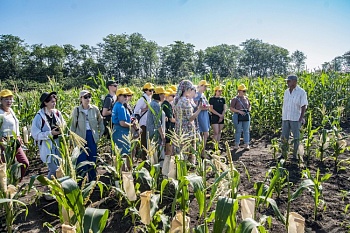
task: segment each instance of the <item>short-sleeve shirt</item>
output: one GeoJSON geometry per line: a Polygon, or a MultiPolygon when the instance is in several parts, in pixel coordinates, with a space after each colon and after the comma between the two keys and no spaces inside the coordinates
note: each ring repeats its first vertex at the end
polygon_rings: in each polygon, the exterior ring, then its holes
{"type": "Polygon", "coordinates": [[[223,113],[224,110],[225,100],[223,97],[211,97],[209,100],[209,104],[212,105],[214,110],[220,114],[223,113]]]}
{"type": "Polygon", "coordinates": [[[178,133],[188,134],[190,136],[194,136],[195,132],[195,125],[194,121],[190,121],[190,118],[193,114],[193,107],[189,99],[185,97],[180,97],[180,98],[175,106],[174,111],[176,116],[175,131],[178,133]]]}
{"type": "MultiPolygon", "coordinates": [[[[124,121],[128,123],[131,123],[131,118],[129,112],[125,108],[122,103],[118,102],[116,102],[113,107],[112,114],[112,123],[120,126],[120,121],[124,121]]],[[[128,128],[122,127],[123,130],[125,128],[125,131],[129,131],[129,129],[128,128]]]]}
{"type": "MultiPolygon", "coordinates": [[[[112,110],[114,103],[115,102],[113,96],[109,94],[107,94],[104,100],[103,104],[103,108],[105,108],[109,110],[112,110]]],[[[111,118],[111,115],[107,116],[104,116],[107,121],[108,119],[108,122],[111,118]]]]}
{"type": "Polygon", "coordinates": [[[167,130],[174,129],[175,125],[175,123],[171,122],[170,119],[173,118],[174,118],[173,113],[173,109],[171,104],[166,100],[164,100],[164,102],[162,104],[162,110],[163,110],[165,114],[168,119],[168,121],[166,123],[166,128],[167,130]]]}
{"type": "Polygon", "coordinates": [[[250,109],[250,102],[248,98],[244,96],[243,97],[237,96],[231,100],[230,107],[238,110],[250,109]],[[238,99],[239,97],[239,101],[238,99]]]}
{"type": "Polygon", "coordinates": [[[299,120],[301,113],[301,108],[308,105],[307,96],[305,90],[298,86],[296,86],[293,90],[291,94],[289,89],[287,89],[284,93],[284,98],[282,110],[282,120],[296,121],[300,121],[299,120]]]}

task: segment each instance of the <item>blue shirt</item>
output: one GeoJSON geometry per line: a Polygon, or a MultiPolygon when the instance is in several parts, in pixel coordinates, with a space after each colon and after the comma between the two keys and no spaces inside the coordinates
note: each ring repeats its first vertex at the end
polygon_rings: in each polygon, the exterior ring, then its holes
{"type": "MultiPolygon", "coordinates": [[[[118,102],[116,102],[113,107],[112,114],[112,123],[120,126],[120,121],[124,121],[128,123],[131,123],[131,118],[129,113],[125,107],[124,107],[122,103],[118,102]]],[[[128,130],[128,128],[124,128],[127,130],[128,130]]]]}

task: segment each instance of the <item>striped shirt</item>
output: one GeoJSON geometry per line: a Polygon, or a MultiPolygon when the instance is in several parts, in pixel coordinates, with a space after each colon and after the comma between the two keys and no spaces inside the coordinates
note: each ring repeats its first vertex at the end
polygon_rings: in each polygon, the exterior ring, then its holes
{"type": "Polygon", "coordinates": [[[305,90],[298,86],[296,86],[290,94],[290,92],[289,87],[284,93],[284,98],[282,112],[282,120],[296,121],[300,121],[299,120],[301,113],[301,108],[308,105],[307,96],[305,90]]]}

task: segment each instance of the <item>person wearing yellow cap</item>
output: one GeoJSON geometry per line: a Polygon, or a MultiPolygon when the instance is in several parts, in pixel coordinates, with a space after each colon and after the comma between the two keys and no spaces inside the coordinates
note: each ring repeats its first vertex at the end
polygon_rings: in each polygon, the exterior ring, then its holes
{"type": "Polygon", "coordinates": [[[147,147],[147,132],[146,125],[147,119],[148,105],[150,104],[152,95],[154,91],[154,87],[152,83],[146,83],[143,87],[143,94],[139,100],[137,102],[134,109],[134,114],[139,123],[140,126],[142,130],[141,137],[141,147],[142,145],[141,154],[141,158],[142,160],[146,160],[146,154],[147,156],[146,150],[142,149],[147,147]]]}
{"type": "Polygon", "coordinates": [[[214,88],[214,92],[215,90],[214,96],[209,99],[210,108],[211,116],[211,123],[213,130],[213,139],[217,142],[219,143],[221,138],[221,133],[224,126],[224,118],[227,108],[225,100],[226,99],[221,96],[223,90],[221,86],[217,86],[214,88]]]}
{"type": "MultiPolygon", "coordinates": [[[[16,152],[15,156],[17,160],[21,165],[21,180],[25,175],[26,171],[29,166],[29,162],[27,157],[23,150],[22,146],[23,142],[20,135],[19,125],[19,121],[15,115],[15,114],[11,107],[14,101],[12,91],[5,89],[0,92],[0,112],[3,116],[2,123],[0,129],[0,141],[5,141],[9,138],[13,138],[13,133],[17,134],[16,135],[18,140],[14,141],[16,148],[16,152]]],[[[1,144],[0,147],[4,152],[5,149],[1,144]]],[[[10,166],[10,164],[7,165],[10,166]]],[[[6,161],[1,161],[4,162],[6,161]]]]}
{"type": "Polygon", "coordinates": [[[124,107],[128,110],[130,115],[133,115],[133,109],[131,105],[130,104],[130,100],[131,102],[134,93],[130,88],[126,87],[125,89],[127,93],[126,96],[127,94],[127,98],[124,104],[124,107]]]}
{"type": "Polygon", "coordinates": [[[249,130],[250,126],[250,116],[249,112],[251,111],[251,107],[250,102],[246,94],[247,89],[245,85],[241,83],[238,87],[238,95],[234,98],[231,100],[230,107],[230,111],[234,113],[233,114],[232,118],[235,129],[235,144],[234,148],[235,150],[239,149],[241,135],[243,130],[244,148],[247,150],[251,149],[250,148],[249,144],[250,140],[250,134],[249,130]]]}
{"type": "MultiPolygon", "coordinates": [[[[117,100],[113,107],[112,114],[113,132],[112,137],[115,144],[121,151],[122,152],[120,152],[122,156],[129,156],[130,154],[130,142],[125,139],[129,134],[130,130],[130,128],[134,126],[134,122],[131,122],[131,116],[127,109],[123,106],[126,101],[128,92],[123,88],[121,88],[116,92],[117,98],[117,100]]],[[[130,164],[127,164],[128,168],[130,168],[130,164]]]]}
{"type": "MultiPolygon", "coordinates": [[[[206,80],[202,80],[198,83],[197,88],[197,92],[193,100],[197,106],[202,105],[203,107],[201,111],[198,116],[197,122],[197,126],[200,133],[201,133],[203,142],[204,148],[206,147],[206,143],[209,136],[210,123],[209,114],[209,103],[204,93],[209,85],[206,80]]],[[[202,152],[203,156],[204,154],[204,149],[202,152]]]]}
{"type": "Polygon", "coordinates": [[[163,87],[156,87],[155,90],[154,94],[152,96],[152,100],[150,104],[151,111],[148,111],[147,116],[147,122],[146,127],[149,139],[153,140],[162,146],[165,147],[166,140],[165,137],[165,115],[163,111],[162,112],[161,104],[164,100],[167,93],[163,87]]]}
{"type": "Polygon", "coordinates": [[[162,104],[162,109],[164,112],[167,120],[166,121],[166,140],[165,155],[172,155],[173,153],[171,143],[171,139],[169,135],[172,133],[175,127],[175,121],[172,104],[171,104],[173,101],[176,93],[172,88],[168,88],[166,91],[168,92],[165,95],[165,99],[162,104]]]}

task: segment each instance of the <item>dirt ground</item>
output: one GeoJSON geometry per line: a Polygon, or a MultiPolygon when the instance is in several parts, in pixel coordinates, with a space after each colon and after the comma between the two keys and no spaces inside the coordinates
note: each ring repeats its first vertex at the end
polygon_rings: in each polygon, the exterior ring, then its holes
{"type": "MultiPolygon", "coordinates": [[[[332,177],[328,181],[323,184],[323,195],[326,206],[325,211],[320,211],[316,222],[313,218],[313,197],[310,191],[305,190],[301,196],[292,202],[291,206],[291,210],[300,214],[306,219],[306,232],[317,232],[321,233],[342,232],[350,232],[347,227],[350,223],[350,213],[344,214],[344,208],[349,202],[350,194],[345,198],[341,191],[349,192],[350,188],[350,169],[335,174],[332,161],[328,160],[323,163],[311,160],[309,168],[314,175],[318,167],[322,175],[326,173],[332,173],[332,177]]],[[[276,165],[275,161],[272,156],[270,143],[263,140],[252,140],[251,150],[245,152],[242,148],[235,152],[231,147],[232,156],[235,166],[241,174],[241,184],[239,188],[239,193],[255,195],[254,182],[263,181],[266,173],[269,167],[276,165]],[[250,173],[250,182],[244,170],[244,165],[250,173]]],[[[58,218],[47,213],[58,214],[57,203],[54,201],[46,201],[43,197],[35,199],[35,195],[32,191],[30,195],[23,197],[23,201],[29,204],[29,214],[25,219],[23,214],[16,220],[15,227],[16,232],[26,232],[31,233],[48,232],[47,228],[42,226],[46,221],[54,226],[60,224],[58,218]]],[[[94,205],[99,208],[108,208],[110,211],[109,219],[104,232],[135,232],[130,217],[123,218],[124,214],[124,207],[119,205],[115,199],[106,197],[101,200],[96,192],[93,198],[95,202],[94,205]]],[[[302,168],[296,162],[287,161],[285,166],[288,170],[290,174],[290,180],[293,184],[292,191],[296,190],[302,180],[301,175],[302,168]]],[[[46,174],[46,168],[42,165],[41,161],[38,159],[31,163],[29,174],[22,182],[29,182],[29,177],[38,174],[46,174]]],[[[195,198],[190,205],[191,227],[195,226],[199,224],[198,213],[198,209],[195,198]]],[[[280,198],[273,197],[276,201],[282,213],[285,213],[287,202],[287,194],[283,192],[280,198]]],[[[274,218],[270,232],[286,232],[282,224],[274,218]]],[[[271,209],[263,209],[262,214],[275,216],[271,209]]],[[[345,158],[350,156],[349,150],[341,158],[345,158]]],[[[37,189],[42,190],[42,188],[39,184],[37,189]]],[[[165,212],[171,212],[168,207],[165,212]]],[[[1,228],[4,230],[4,223],[1,228]]],[[[225,152],[221,154],[225,156],[225,152]]],[[[350,142],[348,139],[348,146],[350,142]]]]}

